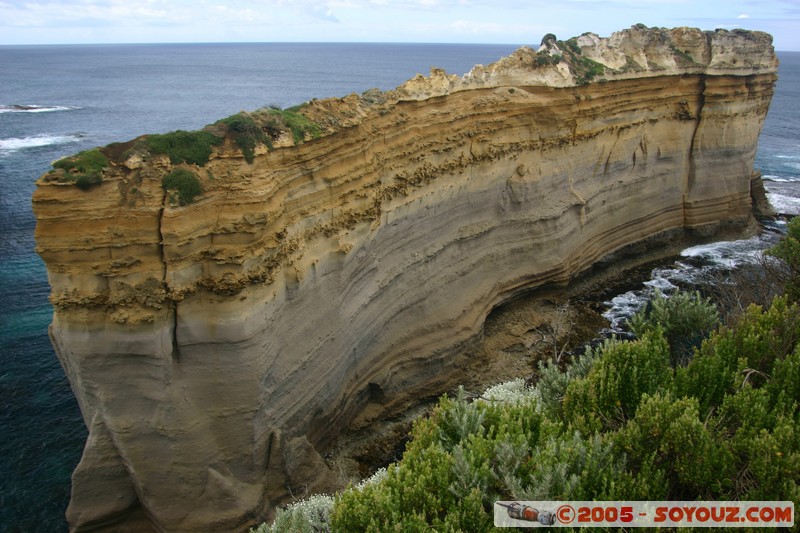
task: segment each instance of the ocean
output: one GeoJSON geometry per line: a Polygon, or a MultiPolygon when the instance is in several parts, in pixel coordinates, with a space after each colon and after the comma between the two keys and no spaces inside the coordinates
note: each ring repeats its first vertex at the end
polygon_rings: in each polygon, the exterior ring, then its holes
{"type": "MultiPolygon", "coordinates": [[[[373,88],[391,89],[418,73],[427,74],[432,65],[460,75],[478,63],[487,64],[513,51],[518,45],[410,44],[245,44],[0,46],[0,206],[0,437],[0,532],[67,531],[64,513],[69,500],[70,476],[80,458],[87,433],[69,385],[50,345],[47,329],[52,313],[45,267],[35,252],[31,197],[36,179],[58,158],[99,145],[128,140],[144,133],[161,133],[178,129],[196,129],[239,111],[274,105],[286,107],[315,98],[340,96],[373,88]]],[[[772,203],[783,213],[800,214],[800,53],[778,53],[782,63],[776,93],[761,139],[756,163],[765,176],[772,203]]],[[[709,264],[728,264],[750,256],[768,241],[757,239],[696,247],[687,253],[706,258],[709,264]]],[[[646,298],[648,288],[664,282],[651,280],[638,292],[627,293],[608,303],[610,318],[624,315],[646,298]]]]}

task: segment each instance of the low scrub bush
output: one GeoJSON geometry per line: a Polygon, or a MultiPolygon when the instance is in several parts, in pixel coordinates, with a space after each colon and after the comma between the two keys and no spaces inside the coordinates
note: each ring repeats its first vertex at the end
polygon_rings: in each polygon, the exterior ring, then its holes
{"type": "Polygon", "coordinates": [[[303,142],[307,136],[314,138],[318,137],[321,133],[319,126],[304,115],[299,112],[303,105],[285,109],[281,109],[277,107],[269,107],[261,110],[259,114],[265,129],[273,138],[278,136],[283,131],[287,129],[291,132],[295,145],[303,142]]]}
{"type": "Polygon", "coordinates": [[[95,148],[81,152],[76,155],[61,159],[53,163],[53,168],[64,170],[65,174],[64,179],[74,182],[77,187],[86,190],[102,182],[102,172],[110,164],[107,158],[99,149],[95,148]]]}
{"type": "Polygon", "coordinates": [[[224,124],[233,135],[234,141],[241,150],[245,160],[249,163],[254,162],[254,150],[257,145],[261,144],[265,144],[271,147],[271,141],[261,128],[256,123],[252,116],[245,113],[239,113],[218,122],[224,124]]]}
{"type": "Polygon", "coordinates": [[[175,197],[180,205],[187,205],[193,202],[195,197],[203,192],[201,184],[199,180],[195,174],[185,169],[176,169],[165,176],[162,180],[162,186],[165,190],[175,192],[175,197]]]}
{"type": "Polygon", "coordinates": [[[92,186],[100,184],[102,181],[101,175],[97,174],[87,174],[78,176],[75,180],[75,185],[79,188],[83,190],[89,190],[92,186]]]}
{"type": "Polygon", "coordinates": [[[53,167],[80,174],[86,174],[99,173],[108,166],[109,162],[105,155],[99,149],[95,148],[81,152],[74,156],[63,158],[53,163],[53,167]]]}
{"type": "Polygon", "coordinates": [[[668,345],[661,331],[657,330],[634,341],[612,342],[606,344],[600,356],[585,378],[572,381],[567,387],[564,403],[564,416],[571,424],[587,433],[616,428],[635,415],[643,394],[651,394],[665,389],[671,376],[668,345]]]}
{"type": "Polygon", "coordinates": [[[315,533],[323,531],[330,531],[330,512],[334,501],[332,496],[324,495],[314,495],[306,499],[301,500],[277,511],[276,516],[272,524],[263,524],[250,530],[250,533],[315,533]]]}
{"type": "Polygon", "coordinates": [[[629,326],[634,334],[641,337],[660,328],[669,345],[672,364],[685,364],[690,358],[692,353],[719,323],[719,315],[715,305],[707,298],[703,298],[699,292],[688,292],[678,291],[673,295],[668,297],[658,291],[645,308],[633,316],[629,322],[629,326]]]}
{"type": "Polygon", "coordinates": [[[208,163],[213,147],[218,145],[222,142],[223,138],[205,130],[196,131],[188,131],[178,130],[164,134],[154,134],[146,137],[146,146],[151,153],[168,155],[172,164],[188,163],[203,166],[208,163]]]}
{"type": "Polygon", "coordinates": [[[795,217],[789,222],[786,237],[766,252],[771,256],[778,259],[785,265],[787,273],[784,280],[786,295],[793,301],[800,301],[800,217],[795,217]]]}

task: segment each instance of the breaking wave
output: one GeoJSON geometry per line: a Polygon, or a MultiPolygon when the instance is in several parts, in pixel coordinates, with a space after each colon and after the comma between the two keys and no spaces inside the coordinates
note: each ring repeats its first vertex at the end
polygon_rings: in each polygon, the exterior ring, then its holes
{"type": "Polygon", "coordinates": [[[81,107],[71,106],[47,105],[36,105],[16,104],[14,105],[0,105],[0,113],[37,113],[61,111],[67,111],[79,109],[81,107]]]}
{"type": "Polygon", "coordinates": [[[775,192],[768,192],[767,195],[770,203],[777,213],[794,216],[800,214],[800,198],[775,192]]]}
{"type": "Polygon", "coordinates": [[[14,138],[0,139],[0,156],[20,150],[79,142],[85,136],[81,134],[61,135],[45,135],[40,135],[18,138],[14,138]]]}
{"type": "Polygon", "coordinates": [[[635,313],[644,307],[657,291],[668,294],[679,287],[694,286],[714,277],[715,273],[729,271],[745,264],[759,263],[764,250],[776,243],[781,233],[785,231],[785,222],[768,223],[766,229],[761,235],[748,239],[716,242],[690,247],[682,251],[679,259],[670,265],[653,269],[648,280],[643,283],[641,288],[620,294],[605,302],[606,311],[602,314],[610,323],[607,333],[626,336],[626,323],[635,313]]]}

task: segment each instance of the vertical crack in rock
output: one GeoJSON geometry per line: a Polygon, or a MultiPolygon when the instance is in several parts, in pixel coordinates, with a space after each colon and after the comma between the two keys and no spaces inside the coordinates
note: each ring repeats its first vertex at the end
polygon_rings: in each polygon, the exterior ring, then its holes
{"type": "Polygon", "coordinates": [[[163,229],[165,211],[167,206],[168,196],[168,191],[164,189],[161,205],[158,216],[158,223],[159,241],[158,250],[163,270],[162,273],[162,281],[168,305],[170,305],[172,350],[171,354],[174,362],[180,362],[180,356],[179,345],[177,336],[178,316],[178,301],[170,295],[170,288],[168,278],[168,274],[169,270],[166,258],[164,234],[163,229]]]}
{"type": "Polygon", "coordinates": [[[698,106],[697,115],[695,119],[695,124],[690,143],[690,150],[689,159],[691,164],[688,178],[688,191],[693,187],[696,175],[696,168],[697,164],[695,158],[696,152],[701,148],[697,146],[698,140],[698,134],[700,131],[703,118],[703,112],[705,104],[706,80],[706,75],[702,74],[699,79],[700,87],[698,93],[698,106]]]}

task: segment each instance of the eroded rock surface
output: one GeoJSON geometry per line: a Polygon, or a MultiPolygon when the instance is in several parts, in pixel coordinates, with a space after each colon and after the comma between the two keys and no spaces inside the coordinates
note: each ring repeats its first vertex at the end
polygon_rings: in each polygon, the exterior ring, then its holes
{"type": "Polygon", "coordinates": [[[90,435],[74,478],[68,517],[72,530],[239,531],[266,515],[289,495],[329,488],[334,480],[321,455],[334,437],[354,421],[363,424],[418,392],[441,389],[492,308],[526,289],[563,284],[627,245],[663,235],[745,225],[751,220],[751,180],[758,136],[772,96],[778,64],[768,35],[756,32],[647,29],[639,26],[602,38],[590,33],[563,43],[548,35],[539,51],[523,48],[506,58],[457,78],[436,69],[393,90],[312,102],[300,112],[319,126],[321,136],[295,144],[290,135],[275,137],[272,149],[259,145],[250,164],[230,139],[215,148],[206,166],[179,164],[200,177],[204,191],[192,205],[178,206],[161,188],[161,178],[176,167],[167,157],[108,147],[111,165],[103,171],[102,183],[85,191],[45,175],[34,194],[38,250],[47,265],[55,310],[50,335],[80,404],[90,435]]]}

